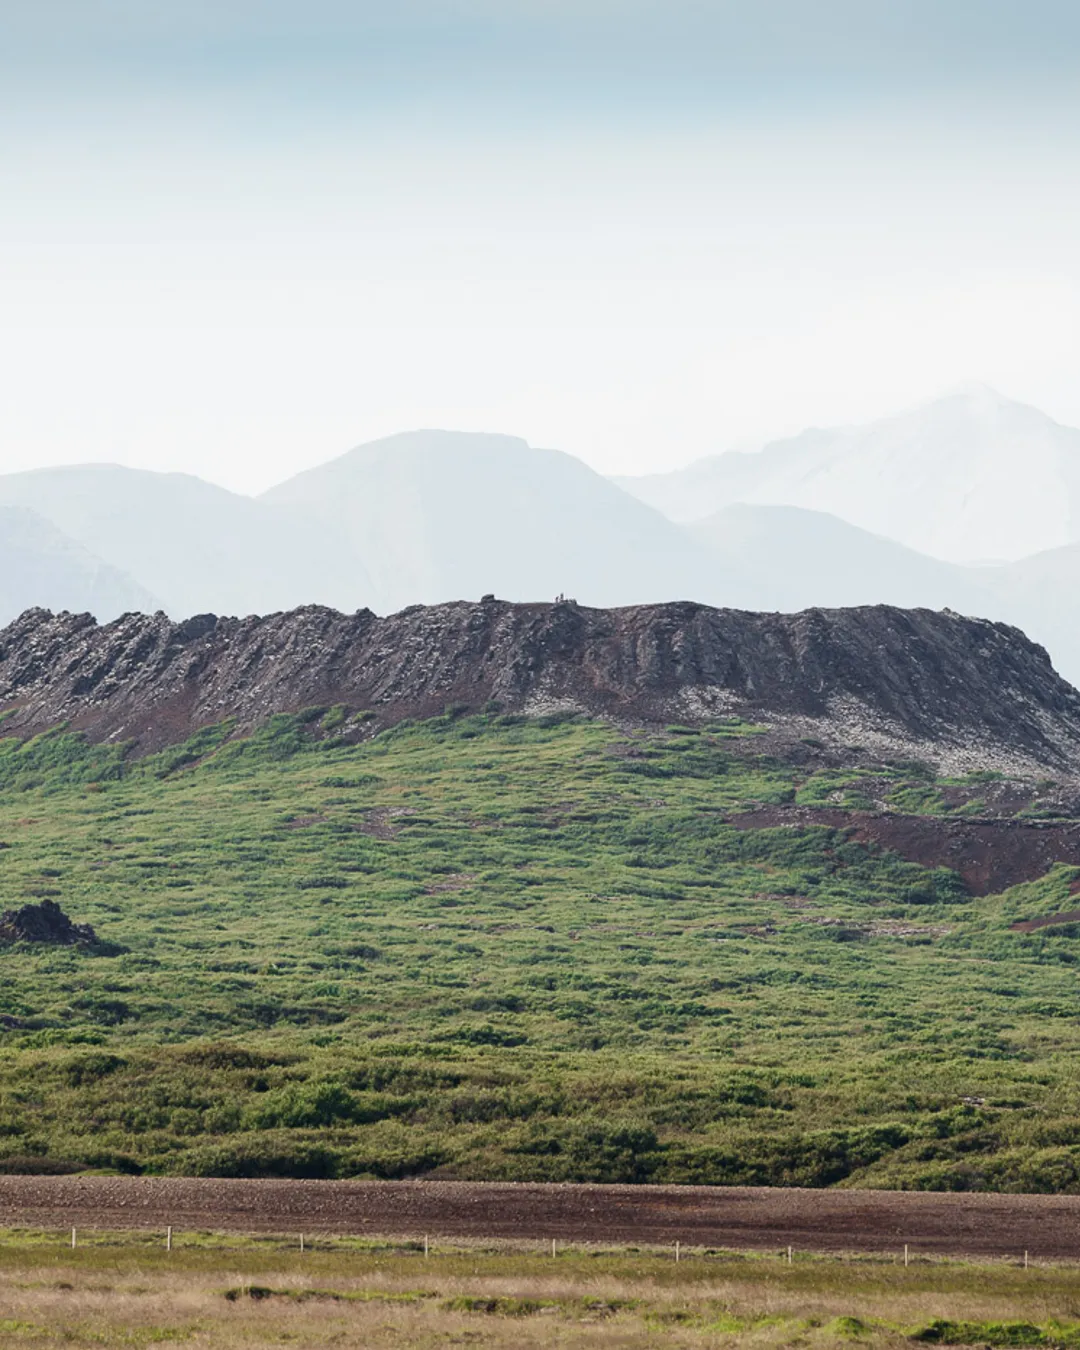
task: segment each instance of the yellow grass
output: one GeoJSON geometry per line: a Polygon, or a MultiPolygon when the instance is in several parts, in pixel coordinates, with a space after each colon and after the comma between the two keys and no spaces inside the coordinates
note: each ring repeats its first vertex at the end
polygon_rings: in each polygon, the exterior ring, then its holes
{"type": "Polygon", "coordinates": [[[429,1259],[417,1250],[327,1241],[302,1255],[279,1240],[181,1236],[168,1254],[159,1237],[90,1234],[74,1253],[53,1235],[0,1233],[0,1347],[184,1346],[236,1350],[264,1347],[504,1347],[752,1347],[919,1346],[914,1337],[936,1321],[973,1324],[972,1343],[1080,1346],[1080,1272],[1073,1268],[916,1261],[908,1270],[896,1261],[800,1257],[791,1265],[778,1256],[689,1253],[676,1265],[672,1253],[567,1249],[552,1258],[549,1252],[435,1246],[429,1259]],[[1026,1341],[1015,1325],[1019,1322],[1038,1328],[1026,1341]]]}

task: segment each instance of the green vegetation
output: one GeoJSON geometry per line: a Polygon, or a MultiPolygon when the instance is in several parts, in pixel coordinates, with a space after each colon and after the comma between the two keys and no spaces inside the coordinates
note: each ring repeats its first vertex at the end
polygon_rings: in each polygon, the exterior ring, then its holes
{"type": "MultiPolygon", "coordinates": [[[[0,1166],[9,1170],[87,1168],[207,1175],[382,1176],[1080,1190],[1078,959],[1073,928],[1010,932],[1013,920],[1075,908],[1068,867],[997,897],[971,899],[953,872],[921,868],[822,828],[738,830],[724,816],[766,802],[867,799],[869,775],[803,771],[764,757],[756,729],[734,722],[646,735],[569,717],[456,716],[399,726],[355,745],[356,717],[317,708],[233,740],[226,724],[153,758],[130,760],[123,747],[92,747],[62,729],[31,741],[0,740],[0,879],[4,909],[48,896],[99,933],[99,948],[0,948],[0,1166]]],[[[921,765],[874,766],[872,789],[933,813],[948,809],[946,790],[921,765]]]]}

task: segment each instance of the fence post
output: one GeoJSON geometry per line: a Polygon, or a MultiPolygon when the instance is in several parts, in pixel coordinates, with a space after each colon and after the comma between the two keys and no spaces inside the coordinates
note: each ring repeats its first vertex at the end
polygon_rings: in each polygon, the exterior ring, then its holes
{"type": "Polygon", "coordinates": [[[904,1265],[906,1269],[909,1264],[909,1249],[908,1244],[905,1243],[904,1248],[904,1265]]]}
{"type": "Polygon", "coordinates": [[[76,1249],[77,1242],[76,1229],[73,1225],[71,1232],[71,1246],[72,1250],[76,1249]]]}
{"type": "Polygon", "coordinates": [[[172,1228],[170,1225],[167,1229],[166,1240],[166,1248],[167,1252],[171,1252],[172,1248],[172,1228]]]}

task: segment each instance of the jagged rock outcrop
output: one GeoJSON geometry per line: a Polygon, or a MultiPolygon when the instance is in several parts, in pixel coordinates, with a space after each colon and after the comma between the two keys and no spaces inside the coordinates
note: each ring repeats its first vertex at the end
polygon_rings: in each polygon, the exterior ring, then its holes
{"type": "Polygon", "coordinates": [[[30,904],[0,913],[0,944],[21,942],[62,946],[93,946],[97,944],[96,934],[90,925],[74,923],[55,901],[46,899],[37,904],[30,904]]]}
{"type": "Polygon", "coordinates": [[[449,703],[538,712],[569,707],[632,721],[698,721],[735,712],[839,743],[947,750],[955,763],[1022,762],[1070,771],[1080,766],[1080,694],[1056,674],[1045,651],[1012,627],[950,613],[877,607],[781,614],[747,613],[684,602],[599,611],[570,603],[520,604],[489,601],[411,608],[383,619],[366,610],[349,616],[319,606],[246,619],[201,616],[176,624],[163,615],[133,614],[100,626],[90,616],[29,611],[0,633],[0,707],[10,710],[4,729],[25,734],[67,721],[96,740],[134,739],[142,752],[181,740],[198,727],[234,717],[241,731],[277,712],[338,703],[375,712],[379,724],[442,712],[449,703]]]}

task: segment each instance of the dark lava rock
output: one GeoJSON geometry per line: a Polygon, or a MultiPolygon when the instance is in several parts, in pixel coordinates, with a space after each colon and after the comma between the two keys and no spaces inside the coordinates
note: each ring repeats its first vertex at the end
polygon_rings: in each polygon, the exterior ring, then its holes
{"type": "Polygon", "coordinates": [[[375,726],[441,713],[449,705],[539,713],[570,709],[627,721],[699,723],[733,713],[842,745],[951,750],[954,767],[1049,766],[1072,774],[1080,769],[1080,694],[1056,674],[1045,650],[1010,626],[955,614],[881,606],[784,614],[721,610],[687,602],[599,611],[572,603],[515,604],[489,600],[409,608],[383,619],[366,610],[347,616],[320,606],[243,619],[200,616],[176,624],[163,615],[130,614],[103,626],[87,615],[30,610],[0,632],[0,708],[10,710],[4,730],[26,735],[66,721],[95,740],[133,739],[142,753],[182,740],[199,727],[233,717],[243,732],[275,713],[335,703],[376,713],[375,726]]]}
{"type": "Polygon", "coordinates": [[[56,902],[47,899],[38,904],[31,904],[0,914],[0,942],[12,943],[21,942],[62,946],[92,946],[97,944],[96,934],[90,925],[73,923],[56,902]]]}

